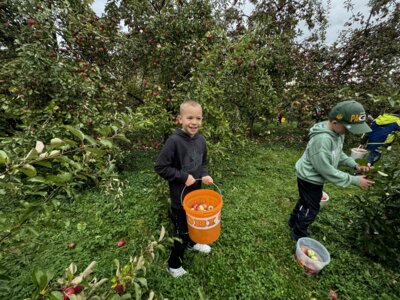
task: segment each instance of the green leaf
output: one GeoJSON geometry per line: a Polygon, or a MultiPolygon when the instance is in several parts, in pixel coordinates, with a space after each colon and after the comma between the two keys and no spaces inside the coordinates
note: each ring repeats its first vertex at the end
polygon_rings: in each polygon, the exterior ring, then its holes
{"type": "Polygon", "coordinates": [[[85,135],[85,139],[92,145],[96,145],[97,144],[95,140],[90,136],[89,135],[85,135]]]}
{"type": "Polygon", "coordinates": [[[69,125],[64,125],[65,128],[69,131],[75,136],[77,137],[82,141],[83,141],[85,137],[84,133],[77,129],[69,125]]]}
{"type": "Polygon", "coordinates": [[[34,147],[27,155],[24,160],[33,159],[39,158],[37,157],[39,156],[38,152],[34,147]]]}
{"type": "Polygon", "coordinates": [[[109,295],[106,299],[107,300],[119,300],[122,298],[117,294],[113,294],[109,295]]]}
{"type": "Polygon", "coordinates": [[[141,298],[142,291],[140,285],[135,282],[134,281],[135,292],[136,300],[140,300],[141,298]]]}
{"type": "Polygon", "coordinates": [[[59,138],[53,138],[52,140],[51,138],[50,145],[54,147],[58,147],[64,145],[65,143],[64,141],[59,138]]]}
{"type": "Polygon", "coordinates": [[[39,235],[39,234],[36,230],[31,227],[26,228],[36,237],[40,236],[39,235]]]}
{"type": "Polygon", "coordinates": [[[31,165],[30,164],[26,164],[21,168],[20,169],[23,173],[29,177],[33,177],[36,176],[37,172],[35,168],[31,165]]]}
{"type": "Polygon", "coordinates": [[[52,165],[50,161],[46,161],[45,160],[41,161],[34,162],[35,166],[36,165],[42,166],[48,168],[52,168],[52,165]]]}
{"type": "Polygon", "coordinates": [[[0,150],[0,164],[4,164],[9,162],[9,158],[7,154],[2,150],[0,150]]]}
{"type": "Polygon", "coordinates": [[[113,143],[109,140],[105,139],[100,139],[100,144],[106,147],[111,148],[113,147],[113,143]]]}
{"type": "Polygon", "coordinates": [[[54,175],[50,175],[46,178],[48,182],[57,183],[64,183],[69,182],[71,181],[73,177],[71,173],[62,173],[60,174],[54,175]]]}
{"type": "Polygon", "coordinates": [[[85,147],[85,151],[88,152],[92,153],[98,156],[103,156],[104,154],[105,153],[101,150],[97,148],[95,148],[85,147]]]}
{"type": "Polygon", "coordinates": [[[128,139],[126,137],[124,134],[117,134],[116,136],[115,134],[115,139],[117,139],[123,141],[127,143],[131,143],[132,142],[128,139]]]}
{"type": "Polygon", "coordinates": [[[136,279],[142,286],[147,288],[147,279],[143,277],[142,278],[138,278],[136,279]]]}
{"type": "Polygon", "coordinates": [[[30,182],[45,183],[47,182],[45,178],[40,176],[36,176],[36,177],[29,178],[28,181],[30,182]]]}
{"type": "Polygon", "coordinates": [[[39,286],[41,276],[44,274],[38,267],[35,267],[32,273],[32,278],[33,282],[35,285],[39,286]]]}
{"type": "Polygon", "coordinates": [[[74,141],[69,139],[64,139],[65,144],[66,144],[72,147],[76,147],[77,143],[77,142],[74,141]]]}
{"type": "Polygon", "coordinates": [[[64,298],[63,294],[61,292],[57,291],[52,291],[54,292],[51,292],[50,296],[50,300],[63,300],[64,298]]]}

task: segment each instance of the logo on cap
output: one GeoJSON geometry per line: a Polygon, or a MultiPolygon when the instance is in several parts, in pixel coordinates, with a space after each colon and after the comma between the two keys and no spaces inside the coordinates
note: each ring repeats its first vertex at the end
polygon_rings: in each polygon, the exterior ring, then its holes
{"type": "Polygon", "coordinates": [[[336,115],[336,119],[339,120],[343,119],[343,115],[339,113],[339,114],[336,115]]]}
{"type": "Polygon", "coordinates": [[[360,114],[352,114],[350,119],[349,122],[352,123],[357,123],[364,122],[366,120],[366,116],[365,112],[361,112],[360,114]]]}

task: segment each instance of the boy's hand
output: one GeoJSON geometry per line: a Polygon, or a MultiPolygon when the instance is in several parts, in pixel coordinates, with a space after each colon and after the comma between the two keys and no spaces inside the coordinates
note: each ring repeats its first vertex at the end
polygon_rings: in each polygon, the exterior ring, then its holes
{"type": "Polygon", "coordinates": [[[364,189],[366,189],[374,183],[374,181],[367,179],[366,176],[362,175],[361,177],[360,175],[360,181],[359,186],[364,189]]]}
{"type": "Polygon", "coordinates": [[[202,183],[207,184],[205,185],[209,185],[213,184],[213,180],[211,176],[205,176],[203,177],[202,178],[202,183]]]}
{"type": "Polygon", "coordinates": [[[364,172],[368,172],[370,170],[370,166],[366,165],[368,166],[364,166],[356,165],[355,168],[357,171],[364,172]]]}
{"type": "Polygon", "coordinates": [[[194,184],[196,181],[196,180],[193,176],[189,174],[187,179],[185,183],[186,186],[190,186],[194,184]]]}

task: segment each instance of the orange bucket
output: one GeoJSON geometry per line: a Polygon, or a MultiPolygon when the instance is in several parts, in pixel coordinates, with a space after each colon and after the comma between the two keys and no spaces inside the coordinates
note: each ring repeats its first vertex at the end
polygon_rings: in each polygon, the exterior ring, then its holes
{"type": "Polygon", "coordinates": [[[189,236],[194,242],[202,244],[211,244],[219,238],[221,229],[221,211],[223,203],[221,194],[209,189],[200,189],[191,192],[186,195],[183,201],[183,205],[187,219],[189,236]],[[212,210],[194,210],[193,206],[203,204],[204,204],[208,207],[212,206],[212,210]]]}

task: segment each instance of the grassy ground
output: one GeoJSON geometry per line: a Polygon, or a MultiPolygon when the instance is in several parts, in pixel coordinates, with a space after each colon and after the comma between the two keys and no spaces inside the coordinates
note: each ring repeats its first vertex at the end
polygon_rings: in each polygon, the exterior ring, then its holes
{"type": "MultiPolygon", "coordinates": [[[[190,274],[180,279],[173,279],[165,270],[168,253],[161,253],[148,271],[147,277],[149,287],[164,297],[171,299],[265,299],[328,299],[329,289],[336,290],[340,299],[400,299],[399,274],[365,257],[352,247],[351,236],[347,235],[350,215],[347,210],[350,195],[362,192],[356,187],[341,189],[328,184],[324,190],[328,192],[332,199],[331,203],[323,209],[312,228],[313,237],[322,242],[331,253],[332,261],[318,276],[308,277],[297,265],[294,257],[295,243],[290,239],[287,218],[297,199],[296,177],[294,171],[294,164],[303,151],[305,144],[297,138],[290,139],[290,143],[283,144],[273,133],[265,138],[266,142],[249,145],[246,151],[228,160],[224,175],[213,179],[221,186],[224,202],[222,217],[222,233],[220,239],[212,245],[213,251],[207,256],[190,252],[186,254],[184,266],[190,274]]],[[[127,160],[125,177],[128,182],[120,213],[115,212],[110,198],[97,192],[87,192],[77,202],[61,204],[44,223],[43,219],[33,224],[39,231],[39,236],[34,236],[23,233],[20,237],[24,242],[24,247],[4,255],[1,261],[2,267],[12,279],[7,293],[0,294],[0,299],[21,299],[28,296],[34,287],[30,284],[30,273],[34,266],[51,269],[61,276],[70,262],[75,262],[82,269],[93,260],[98,261],[96,277],[111,277],[115,271],[112,259],[118,258],[122,262],[126,262],[130,255],[139,255],[151,235],[156,235],[162,225],[171,230],[167,216],[167,196],[166,183],[156,177],[151,169],[157,152],[135,153],[127,160]],[[117,248],[116,243],[121,238],[128,240],[125,247],[117,248]],[[77,242],[77,247],[74,251],[67,248],[68,242],[77,242]],[[155,194],[155,187],[162,187],[163,192],[155,194]]]]}

